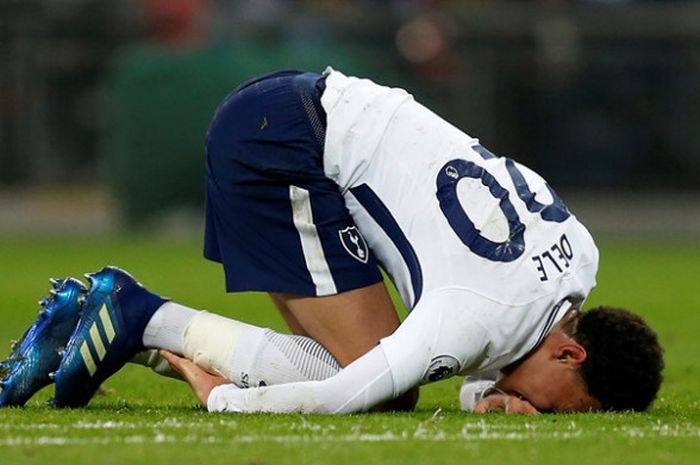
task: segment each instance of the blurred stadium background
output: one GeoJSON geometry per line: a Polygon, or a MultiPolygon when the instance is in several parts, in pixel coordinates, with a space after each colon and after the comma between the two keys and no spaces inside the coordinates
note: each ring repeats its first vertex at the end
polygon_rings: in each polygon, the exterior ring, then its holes
{"type": "Polygon", "coordinates": [[[278,329],[284,327],[270,300],[255,294],[224,295],[220,267],[201,258],[204,133],[216,105],[236,85],[256,75],[286,67],[322,71],[327,65],[383,83],[405,87],[424,103],[498,154],[514,157],[543,174],[600,240],[602,257],[598,288],[587,305],[619,302],[640,312],[659,332],[668,359],[665,388],[652,414],[531,420],[493,417],[468,440],[431,441],[477,424],[457,412],[458,379],[424,388],[418,413],[405,416],[355,416],[345,419],[244,417],[229,421],[193,411],[190,390],[164,381],[153,383],[151,373],[131,367],[109,381],[91,409],[63,413],[41,407],[51,394],[45,389],[27,410],[0,411],[0,463],[95,463],[193,463],[463,463],[465,457],[487,463],[695,464],[700,453],[699,295],[695,290],[700,269],[700,1],[597,0],[0,0],[0,358],[34,315],[31,304],[47,290],[46,277],[75,275],[112,263],[126,267],[151,288],[189,305],[278,329]],[[410,440],[373,443],[340,440],[347,432],[398,437],[415,430],[410,440]]]}
{"type": "Polygon", "coordinates": [[[286,67],[321,71],[328,63],[340,70],[411,90],[419,100],[482,142],[495,153],[512,156],[543,174],[594,232],[612,234],[651,233],[698,237],[700,223],[700,1],[571,0],[507,1],[493,0],[355,0],[0,0],[0,232],[43,231],[89,233],[136,227],[198,230],[201,221],[203,136],[217,103],[232,87],[256,75],[286,67]]]}

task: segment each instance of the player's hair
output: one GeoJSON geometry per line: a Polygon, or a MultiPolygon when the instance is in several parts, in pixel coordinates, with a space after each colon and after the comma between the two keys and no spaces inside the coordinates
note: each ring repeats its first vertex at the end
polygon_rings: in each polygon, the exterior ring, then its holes
{"type": "Polygon", "coordinates": [[[655,333],[641,317],[623,309],[608,307],[598,307],[579,315],[569,334],[587,350],[587,357],[581,366],[582,377],[589,393],[602,403],[602,410],[615,411],[633,410],[642,411],[647,409],[655,398],[662,382],[662,371],[664,367],[663,352],[655,333]]]}

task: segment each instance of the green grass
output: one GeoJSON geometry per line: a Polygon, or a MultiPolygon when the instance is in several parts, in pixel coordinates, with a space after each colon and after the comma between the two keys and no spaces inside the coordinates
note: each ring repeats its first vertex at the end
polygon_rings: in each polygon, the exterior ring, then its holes
{"type": "MultiPolygon", "coordinates": [[[[643,314],[658,331],[667,356],[666,382],[650,413],[639,414],[546,415],[539,417],[479,416],[459,412],[457,398],[460,380],[454,379],[424,388],[417,412],[405,414],[365,414],[342,417],[209,414],[197,408],[186,384],[158,377],[143,368],[129,366],[108,381],[87,409],[60,411],[44,406],[51,395],[51,387],[41,392],[23,409],[0,409],[0,464],[92,463],[205,464],[216,463],[273,464],[500,463],[558,464],[567,463],[695,464],[700,456],[700,372],[697,365],[700,352],[700,242],[649,240],[636,242],[602,241],[599,284],[586,306],[609,302],[630,307],[643,314]]],[[[185,304],[280,329],[284,325],[264,295],[225,295],[220,267],[202,260],[197,238],[176,240],[149,236],[127,235],[100,239],[79,239],[67,237],[0,237],[0,341],[18,337],[35,316],[37,299],[47,292],[49,276],[80,275],[110,262],[127,268],[146,285],[185,304]]]]}

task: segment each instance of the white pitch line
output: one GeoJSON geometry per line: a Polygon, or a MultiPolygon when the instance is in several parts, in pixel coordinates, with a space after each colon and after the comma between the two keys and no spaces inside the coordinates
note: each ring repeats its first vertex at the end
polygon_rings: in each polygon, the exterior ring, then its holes
{"type": "MultiPolygon", "coordinates": [[[[459,441],[457,442],[506,440],[511,441],[576,439],[593,437],[600,433],[626,438],[700,438],[700,426],[691,424],[669,424],[658,422],[645,427],[633,426],[616,426],[596,428],[581,428],[573,421],[559,424],[558,429],[553,431],[550,425],[542,425],[534,422],[521,425],[493,424],[483,419],[463,423],[459,431],[448,432],[440,429],[433,419],[417,423],[411,430],[391,431],[378,434],[362,432],[362,427],[358,424],[347,434],[338,433],[334,424],[322,425],[301,417],[300,421],[285,425],[284,432],[293,431],[295,434],[237,434],[242,428],[237,420],[228,418],[188,421],[172,418],[154,422],[144,421],[79,421],[69,424],[48,423],[0,424],[0,447],[97,445],[124,444],[214,443],[222,444],[267,443],[294,444],[299,443],[382,443],[407,441],[436,442],[459,441]],[[108,436],[98,437],[85,435],[100,431],[109,432],[108,436]],[[154,432],[143,434],[128,434],[139,429],[154,432]],[[187,435],[173,434],[184,430],[191,432],[187,435]],[[46,432],[36,437],[31,432],[46,432]],[[222,427],[225,431],[214,431],[222,427]]],[[[271,425],[270,430],[279,429],[271,425]]]]}
{"type": "Polygon", "coordinates": [[[290,444],[329,443],[381,443],[410,441],[433,442],[461,441],[505,440],[518,441],[540,439],[570,439],[578,436],[568,433],[538,434],[540,435],[512,433],[501,434],[497,433],[470,435],[451,435],[443,434],[416,436],[409,434],[382,433],[383,434],[317,435],[244,435],[232,437],[225,437],[210,435],[203,436],[191,435],[183,437],[164,434],[157,434],[152,436],[142,435],[132,435],[121,437],[103,437],[43,436],[33,437],[13,436],[0,439],[0,447],[39,446],[109,445],[116,444],[160,444],[183,443],[232,444],[267,443],[290,444]]]}
{"type": "Polygon", "coordinates": [[[23,430],[121,430],[128,430],[142,428],[153,429],[160,428],[183,429],[189,429],[201,427],[234,427],[238,426],[238,422],[234,420],[224,420],[217,422],[204,421],[198,422],[184,422],[177,419],[165,419],[165,420],[153,422],[143,421],[132,422],[120,421],[79,421],[75,423],[64,424],[52,423],[0,424],[0,432],[4,431],[23,430]]]}
{"type": "MultiPolygon", "coordinates": [[[[223,434],[209,434],[179,436],[160,432],[152,435],[135,435],[99,437],[87,437],[76,435],[63,436],[57,435],[31,437],[17,435],[0,438],[0,447],[53,446],[64,446],[130,444],[169,444],[174,443],[197,444],[228,444],[261,443],[296,444],[321,443],[381,443],[415,441],[427,442],[472,441],[490,441],[499,440],[514,441],[575,439],[590,436],[581,430],[573,431],[560,431],[538,432],[530,430],[495,431],[481,430],[467,431],[463,430],[458,433],[447,433],[443,431],[431,432],[417,430],[412,432],[404,431],[400,433],[388,432],[380,434],[357,433],[336,435],[332,434],[258,435],[247,435],[227,436],[223,434]]],[[[661,428],[645,429],[639,428],[622,428],[614,431],[624,438],[700,438],[700,428],[661,428]]]]}

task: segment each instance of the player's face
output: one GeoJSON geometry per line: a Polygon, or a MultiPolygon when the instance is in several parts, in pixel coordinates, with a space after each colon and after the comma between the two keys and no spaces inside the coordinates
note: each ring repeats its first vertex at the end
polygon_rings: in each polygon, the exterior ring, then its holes
{"type": "Polygon", "coordinates": [[[535,407],[539,412],[583,412],[600,410],[600,403],[585,390],[581,384],[567,377],[528,377],[524,380],[518,376],[512,377],[506,376],[496,385],[507,393],[527,401],[535,407]]]}
{"type": "Polygon", "coordinates": [[[517,365],[505,368],[503,378],[497,383],[497,387],[509,394],[519,397],[533,405],[539,412],[582,412],[599,410],[601,406],[599,401],[588,393],[580,379],[579,371],[581,366],[566,355],[558,355],[545,345],[517,365]]]}

